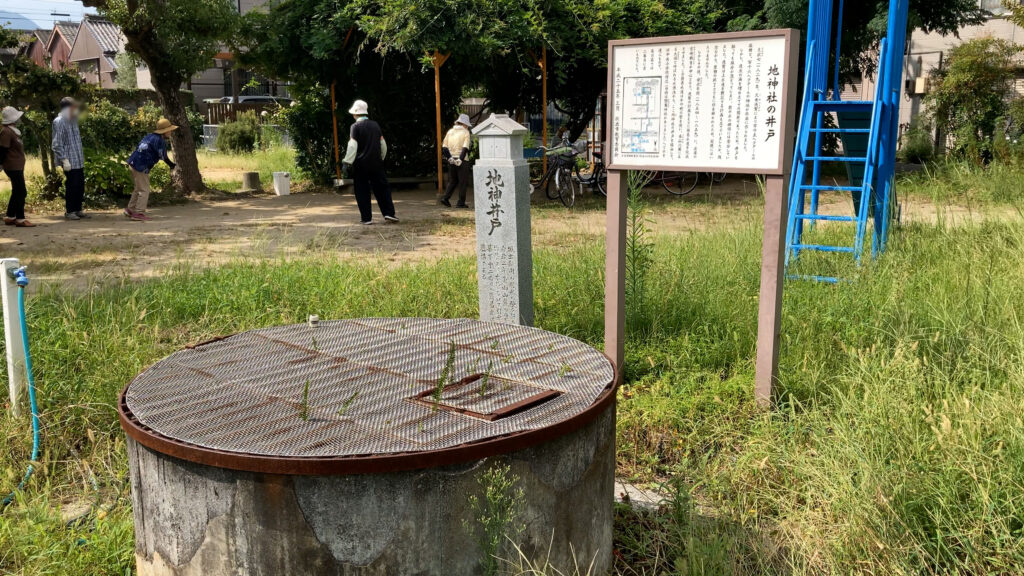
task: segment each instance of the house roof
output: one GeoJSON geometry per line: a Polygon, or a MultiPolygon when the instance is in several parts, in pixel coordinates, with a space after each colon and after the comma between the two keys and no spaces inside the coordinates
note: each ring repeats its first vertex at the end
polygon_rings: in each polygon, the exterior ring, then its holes
{"type": "Polygon", "coordinates": [[[38,41],[45,45],[49,40],[52,33],[52,29],[39,29],[34,31],[33,30],[33,34],[38,40],[38,41]]]}
{"type": "MultiPolygon", "coordinates": [[[[119,27],[111,22],[101,17],[88,15],[83,20],[80,26],[76,43],[87,37],[92,38],[96,43],[104,59],[112,69],[116,69],[115,56],[124,51],[125,39],[119,27]]],[[[83,57],[77,56],[72,58],[73,61],[81,61],[83,57]]],[[[72,46],[72,55],[76,52],[76,46],[72,46]]]]}
{"type": "Polygon", "coordinates": [[[83,22],[83,28],[90,32],[97,42],[102,52],[108,55],[115,55],[123,50],[125,44],[125,40],[119,27],[111,22],[102,18],[93,16],[87,16],[83,22]]]}
{"type": "Polygon", "coordinates": [[[74,21],[56,21],[54,25],[53,34],[52,32],[49,40],[50,44],[58,34],[68,43],[69,47],[73,45],[77,38],[79,23],[74,21]]]}
{"type": "Polygon", "coordinates": [[[524,134],[528,132],[527,128],[519,124],[513,120],[506,114],[492,114],[471,131],[475,135],[483,135],[487,136],[494,135],[513,135],[524,134]]]}

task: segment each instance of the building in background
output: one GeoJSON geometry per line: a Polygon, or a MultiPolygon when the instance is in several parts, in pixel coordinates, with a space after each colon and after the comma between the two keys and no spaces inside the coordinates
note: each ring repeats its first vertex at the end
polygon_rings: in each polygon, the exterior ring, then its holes
{"type": "Polygon", "coordinates": [[[76,39],[80,23],[73,21],[56,21],[46,44],[46,52],[49,58],[49,67],[55,71],[62,71],[70,66],[70,53],[76,39]]]}
{"type": "MultiPolygon", "coordinates": [[[[982,23],[961,28],[956,35],[943,35],[933,32],[912,31],[909,35],[904,67],[904,83],[900,113],[901,134],[924,110],[924,99],[929,90],[929,77],[933,70],[942,68],[947,54],[950,49],[972,39],[987,37],[1002,39],[1015,44],[1024,43],[1024,30],[1007,18],[1008,11],[1001,0],[979,0],[979,6],[988,12],[988,18],[982,23]]],[[[845,87],[842,96],[843,100],[873,100],[875,88],[874,78],[865,74],[861,81],[845,87]]],[[[1015,83],[1017,95],[1024,96],[1024,53],[1021,53],[1015,83]]]]}
{"type": "Polygon", "coordinates": [[[40,29],[32,32],[32,39],[25,49],[25,55],[38,66],[43,67],[48,67],[50,58],[47,49],[48,42],[52,33],[52,29],[48,30],[40,29]]]}
{"type": "Polygon", "coordinates": [[[76,66],[83,80],[87,83],[110,89],[116,87],[117,69],[116,57],[125,51],[125,39],[119,27],[109,21],[97,16],[86,16],[81,23],[69,56],[69,61],[76,66]]]}

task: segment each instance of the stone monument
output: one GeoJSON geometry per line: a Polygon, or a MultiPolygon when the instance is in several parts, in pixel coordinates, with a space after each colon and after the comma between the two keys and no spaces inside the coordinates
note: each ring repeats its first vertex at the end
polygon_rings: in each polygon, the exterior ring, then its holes
{"type": "Polygon", "coordinates": [[[528,130],[504,114],[493,114],[472,131],[479,141],[479,158],[474,167],[474,200],[477,242],[480,320],[532,326],[534,321],[529,168],[523,156],[523,139],[528,130]]]}

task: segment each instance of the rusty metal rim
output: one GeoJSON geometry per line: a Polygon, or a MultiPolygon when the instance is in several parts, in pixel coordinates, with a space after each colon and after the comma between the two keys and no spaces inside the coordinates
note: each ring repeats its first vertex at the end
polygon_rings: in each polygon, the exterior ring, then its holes
{"type": "Polygon", "coordinates": [[[247,472],[288,475],[346,475],[397,472],[454,465],[521,450],[561,437],[580,429],[593,421],[615,402],[617,389],[621,381],[621,370],[612,363],[615,374],[613,381],[589,408],[571,417],[552,425],[438,450],[357,456],[313,457],[268,456],[219,450],[202,447],[162,435],[138,421],[127,405],[127,385],[121,393],[118,404],[119,421],[127,435],[147,448],[178,459],[209,466],[247,472]]]}

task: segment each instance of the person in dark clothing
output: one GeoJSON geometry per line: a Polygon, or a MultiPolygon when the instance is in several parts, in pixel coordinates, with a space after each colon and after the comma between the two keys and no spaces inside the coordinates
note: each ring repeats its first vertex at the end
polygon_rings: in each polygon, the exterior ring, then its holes
{"type": "Polygon", "coordinates": [[[19,227],[34,227],[35,225],[28,221],[25,216],[25,204],[27,191],[24,174],[26,159],[20,131],[15,125],[22,117],[23,113],[10,106],[4,108],[0,114],[2,121],[0,128],[0,164],[10,180],[12,189],[4,221],[4,225],[11,225],[19,227]]]}
{"type": "Polygon", "coordinates": [[[133,182],[133,192],[128,204],[124,211],[124,215],[132,220],[145,222],[152,219],[146,214],[149,196],[151,192],[150,173],[154,166],[161,161],[165,162],[170,169],[174,170],[176,165],[169,157],[165,140],[171,132],[175,131],[179,127],[161,116],[153,132],[145,136],[130,156],[128,160],[129,169],[133,182]]]}
{"type": "Polygon", "coordinates": [[[90,218],[83,210],[83,204],[85,189],[84,156],[78,121],[79,104],[69,96],[60,101],[60,113],[52,122],[52,147],[55,161],[63,169],[65,176],[65,198],[66,206],[65,219],[70,220],[78,220],[90,218]]]}
{"type": "Polygon", "coordinates": [[[372,209],[370,196],[371,190],[385,221],[390,222],[398,222],[392,200],[390,187],[384,170],[383,163],[387,153],[387,145],[379,125],[368,117],[368,104],[361,100],[356,100],[348,112],[355,117],[355,122],[352,126],[343,165],[353,173],[354,190],[361,217],[361,224],[372,225],[372,209]]]}
{"type": "Polygon", "coordinates": [[[448,163],[449,181],[444,196],[439,202],[445,206],[451,207],[450,200],[457,187],[459,193],[457,208],[468,208],[466,201],[467,188],[472,181],[472,168],[469,159],[472,146],[471,120],[467,114],[461,114],[455,124],[447,133],[442,143],[442,153],[444,158],[448,163]]]}

